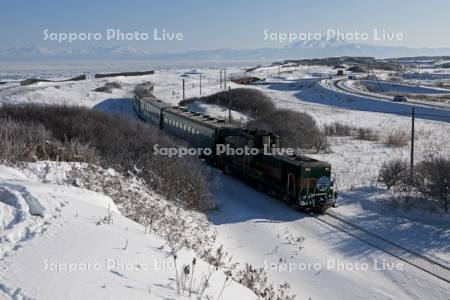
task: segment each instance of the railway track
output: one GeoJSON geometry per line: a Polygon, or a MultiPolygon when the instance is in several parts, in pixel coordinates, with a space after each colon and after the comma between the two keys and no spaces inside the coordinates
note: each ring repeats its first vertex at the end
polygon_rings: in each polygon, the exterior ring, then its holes
{"type": "Polygon", "coordinates": [[[450,283],[450,264],[446,262],[430,258],[404,247],[366,230],[359,226],[355,225],[340,217],[330,212],[326,212],[321,215],[311,214],[312,217],[361,241],[405,263],[423,271],[445,282],[450,283]]]}

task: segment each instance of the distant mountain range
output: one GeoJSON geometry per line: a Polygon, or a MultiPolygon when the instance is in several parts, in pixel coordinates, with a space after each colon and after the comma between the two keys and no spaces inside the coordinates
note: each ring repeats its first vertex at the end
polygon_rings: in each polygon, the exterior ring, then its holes
{"type": "Polygon", "coordinates": [[[160,53],[156,54],[128,46],[100,47],[90,47],[59,51],[53,51],[43,47],[32,46],[28,47],[16,47],[4,49],[0,49],[0,61],[6,62],[27,61],[61,61],[84,60],[150,60],[173,61],[272,61],[290,59],[299,59],[333,57],[340,56],[371,56],[379,58],[424,56],[435,56],[450,55],[450,48],[417,48],[381,46],[342,42],[343,41],[321,39],[296,42],[282,48],[234,49],[225,48],[212,50],[192,50],[176,53],[160,53]]]}

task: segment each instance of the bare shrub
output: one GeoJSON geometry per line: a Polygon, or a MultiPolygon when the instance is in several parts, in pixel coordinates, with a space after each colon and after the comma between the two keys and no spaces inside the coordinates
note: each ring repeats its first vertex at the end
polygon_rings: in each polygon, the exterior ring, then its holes
{"type": "Polygon", "coordinates": [[[290,287],[288,283],[279,284],[276,290],[273,284],[269,284],[266,271],[262,268],[256,268],[249,264],[246,264],[244,268],[236,273],[234,276],[234,280],[250,289],[257,295],[259,299],[265,299],[270,300],[274,299],[279,300],[291,300],[295,299],[295,295],[290,295],[289,291],[290,287]]]}
{"type": "Polygon", "coordinates": [[[95,149],[88,144],[83,144],[76,140],[66,140],[62,142],[54,138],[51,132],[45,128],[42,124],[31,121],[29,122],[21,122],[10,119],[0,119],[0,139],[2,142],[0,145],[0,160],[4,163],[16,164],[22,161],[54,160],[73,161],[98,162],[99,159],[95,149]]]}
{"type": "Polygon", "coordinates": [[[187,246],[187,242],[185,237],[185,233],[187,229],[187,225],[184,219],[178,218],[169,218],[161,220],[161,234],[169,248],[169,255],[173,258],[175,270],[177,293],[179,295],[181,294],[182,282],[182,276],[179,274],[177,265],[178,253],[180,250],[187,246]]]}
{"type": "Polygon", "coordinates": [[[396,159],[390,161],[384,162],[381,167],[379,173],[378,181],[384,183],[388,191],[393,187],[399,184],[407,178],[408,174],[408,163],[405,161],[400,159],[396,159]]]}
{"type": "Polygon", "coordinates": [[[357,139],[369,141],[378,141],[380,137],[375,131],[369,128],[357,127],[352,126],[343,124],[338,122],[331,123],[333,124],[324,125],[324,134],[328,136],[353,136],[357,139]]]}
{"type": "Polygon", "coordinates": [[[328,136],[351,136],[356,128],[353,127],[348,125],[343,124],[338,122],[334,122],[334,123],[324,125],[324,134],[328,136]]]}
{"type": "MultiPolygon", "coordinates": [[[[5,105],[0,108],[0,118],[9,118],[16,122],[28,124],[40,124],[59,142],[71,141],[69,148],[89,152],[80,145],[88,145],[96,150],[100,158],[99,163],[106,168],[113,168],[124,174],[140,170],[140,175],[152,189],[164,195],[170,200],[179,202],[188,208],[205,211],[213,207],[212,198],[208,190],[206,178],[207,170],[202,164],[193,158],[184,158],[155,155],[152,150],[155,143],[163,147],[178,147],[179,143],[162,134],[157,127],[123,118],[117,115],[108,115],[102,112],[80,107],[51,105],[27,105],[21,106],[5,105]]],[[[92,152],[85,155],[90,156],[92,152]]]]}
{"type": "Polygon", "coordinates": [[[232,110],[235,110],[244,113],[246,113],[254,117],[261,116],[274,110],[275,107],[270,98],[264,93],[256,89],[244,88],[237,88],[230,91],[224,91],[199,99],[188,99],[180,102],[180,104],[185,106],[198,100],[209,104],[213,104],[228,108],[230,104],[232,110]]]}
{"type": "Polygon", "coordinates": [[[252,129],[256,128],[271,131],[280,136],[280,146],[287,147],[305,149],[313,149],[317,151],[328,151],[329,146],[326,138],[317,126],[313,118],[309,115],[305,113],[293,111],[286,109],[276,109],[269,97],[261,91],[247,88],[240,88],[229,91],[223,91],[201,99],[190,99],[180,102],[180,105],[187,105],[199,100],[209,104],[214,104],[227,107],[231,104],[231,109],[244,113],[247,113],[255,119],[246,124],[246,127],[252,129]],[[229,98],[231,92],[231,103],[229,98]]]}
{"type": "Polygon", "coordinates": [[[450,197],[450,159],[439,156],[435,157],[429,157],[424,160],[415,166],[414,184],[417,189],[423,198],[438,202],[447,214],[449,205],[450,197]]]}
{"type": "MultiPolygon", "coordinates": [[[[105,224],[109,225],[114,224],[114,221],[112,217],[112,211],[110,207],[110,202],[108,205],[107,215],[106,215],[100,220],[96,223],[98,225],[105,224]]],[[[126,244],[127,245],[128,243],[128,239],[126,244]]]]}
{"type": "Polygon", "coordinates": [[[305,149],[313,149],[317,151],[324,150],[328,150],[328,144],[325,137],[319,129],[314,119],[309,114],[285,109],[281,109],[273,111],[247,123],[247,128],[253,129],[254,128],[264,129],[273,132],[279,136],[280,140],[280,146],[287,147],[305,149]]]}
{"type": "MultiPolygon", "coordinates": [[[[211,248],[206,249],[202,256],[209,265],[207,274],[202,274],[197,292],[200,298],[202,297],[205,291],[210,285],[210,281],[213,274],[216,271],[230,263],[231,259],[232,258],[228,256],[228,252],[223,252],[223,247],[222,245],[215,250],[211,248]]],[[[226,281],[228,281],[228,277],[231,275],[228,271],[226,281]]],[[[223,286],[225,287],[226,282],[223,286]]]]}
{"type": "Polygon", "coordinates": [[[52,138],[51,133],[40,124],[15,122],[15,121],[8,119],[0,119],[0,158],[2,163],[15,163],[21,160],[37,160],[37,157],[33,157],[29,150],[33,146],[43,142],[52,138]]]}
{"type": "Polygon", "coordinates": [[[356,138],[361,140],[372,141],[378,141],[379,139],[379,135],[373,130],[369,128],[358,128],[356,132],[356,138]]]}
{"type": "Polygon", "coordinates": [[[428,209],[436,209],[436,204],[447,213],[450,200],[450,159],[439,156],[431,156],[415,165],[412,181],[409,175],[409,169],[407,161],[398,160],[394,160],[384,163],[380,170],[379,181],[384,183],[388,190],[393,187],[396,194],[400,194],[406,201],[407,205],[415,204],[409,200],[416,198],[420,207],[428,209]]]}
{"type": "Polygon", "coordinates": [[[94,89],[95,92],[99,92],[112,93],[113,89],[120,89],[122,88],[120,84],[121,83],[115,82],[109,82],[105,84],[104,85],[104,86],[94,89]]]}
{"type": "Polygon", "coordinates": [[[100,159],[97,152],[94,147],[89,144],[84,144],[79,141],[79,139],[74,139],[70,140],[66,140],[64,143],[64,147],[66,154],[62,156],[63,160],[70,161],[95,162],[93,163],[99,162],[100,159]],[[72,159],[69,158],[72,157],[72,159]]]}
{"type": "Polygon", "coordinates": [[[396,131],[389,133],[385,139],[385,144],[394,147],[402,147],[408,145],[408,143],[409,139],[407,134],[405,132],[401,131],[396,131]]]}

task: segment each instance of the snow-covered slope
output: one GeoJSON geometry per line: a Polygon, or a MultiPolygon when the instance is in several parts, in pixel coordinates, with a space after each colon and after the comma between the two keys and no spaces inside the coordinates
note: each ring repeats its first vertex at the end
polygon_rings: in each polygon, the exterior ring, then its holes
{"type": "MultiPolygon", "coordinates": [[[[186,291],[182,296],[177,296],[174,263],[168,255],[165,241],[154,234],[144,234],[144,227],[122,216],[110,198],[102,194],[75,187],[32,181],[20,171],[0,165],[0,216],[2,221],[0,225],[0,298],[11,299],[162,299],[189,298],[186,291]]],[[[254,294],[249,290],[233,282],[229,282],[221,295],[222,299],[255,299],[254,294]]],[[[204,296],[209,295],[215,299],[219,297],[227,277],[219,271],[212,274],[210,285],[205,291],[204,296]]],[[[206,274],[211,267],[197,257],[193,288],[198,290],[202,274],[206,274]]],[[[189,265],[196,256],[192,251],[183,250],[178,255],[177,267],[181,270],[184,263],[189,265]]]]}

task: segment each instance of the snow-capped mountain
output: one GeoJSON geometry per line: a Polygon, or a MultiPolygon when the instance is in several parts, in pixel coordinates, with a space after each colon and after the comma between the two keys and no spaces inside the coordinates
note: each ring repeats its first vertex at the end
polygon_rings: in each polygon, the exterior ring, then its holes
{"type": "Polygon", "coordinates": [[[346,42],[335,38],[333,39],[329,39],[324,37],[322,38],[295,42],[286,46],[282,49],[283,55],[287,57],[318,58],[338,56],[371,56],[379,58],[394,57],[419,56],[425,56],[450,55],[450,49],[446,48],[413,48],[394,46],[382,46],[359,43],[346,42]]]}
{"type": "MultiPolygon", "coordinates": [[[[320,39],[313,39],[295,42],[286,46],[282,49],[285,55],[292,58],[298,56],[305,58],[317,58],[335,56],[377,56],[379,55],[367,54],[371,51],[365,51],[366,45],[359,44],[355,43],[351,43],[336,39],[329,39],[324,37],[320,39]]],[[[372,46],[368,46],[369,48],[372,46]]]]}
{"type": "Polygon", "coordinates": [[[295,42],[286,46],[285,48],[290,49],[317,49],[332,48],[348,46],[352,45],[353,44],[336,39],[328,39],[324,37],[320,38],[322,39],[311,39],[295,42]]]}
{"type": "Polygon", "coordinates": [[[91,47],[72,49],[55,52],[43,47],[34,46],[24,47],[16,47],[5,49],[0,49],[0,60],[9,60],[13,61],[25,59],[34,60],[65,59],[120,59],[143,58],[151,54],[146,51],[127,46],[119,45],[121,46],[107,47],[91,47]]]}
{"type": "Polygon", "coordinates": [[[126,57],[134,57],[132,56],[138,57],[143,56],[151,54],[146,51],[134,48],[129,46],[125,46],[121,45],[122,46],[108,47],[91,47],[68,50],[64,51],[59,54],[60,56],[69,57],[100,57],[104,56],[111,57],[109,56],[126,57]]]}
{"type": "Polygon", "coordinates": [[[15,47],[4,49],[0,49],[0,58],[20,59],[24,58],[45,57],[51,57],[56,55],[56,52],[54,52],[48,49],[43,47],[33,46],[27,46],[25,47],[15,47]]]}
{"type": "Polygon", "coordinates": [[[450,48],[421,48],[391,47],[345,42],[340,40],[324,38],[317,40],[298,41],[281,48],[236,49],[225,48],[210,50],[192,50],[175,53],[159,53],[155,54],[148,51],[124,45],[109,47],[90,47],[67,50],[57,52],[41,47],[34,46],[26,47],[16,47],[5,49],[0,49],[0,61],[38,61],[61,60],[137,60],[141,59],[152,60],[175,61],[238,61],[242,60],[251,61],[269,61],[289,59],[316,58],[343,56],[371,56],[381,58],[391,57],[424,56],[450,55],[450,48]]]}

